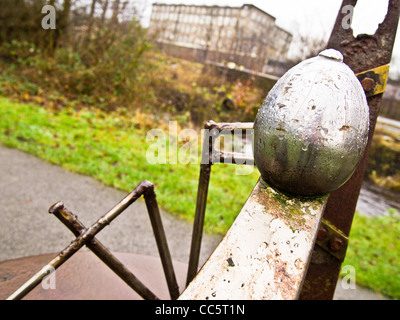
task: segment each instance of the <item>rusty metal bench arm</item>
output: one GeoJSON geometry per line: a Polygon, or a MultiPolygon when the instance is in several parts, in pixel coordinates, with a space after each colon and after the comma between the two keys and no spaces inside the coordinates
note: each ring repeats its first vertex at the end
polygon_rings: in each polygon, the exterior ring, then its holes
{"type": "Polygon", "coordinates": [[[183,300],[202,299],[298,299],[316,239],[319,225],[328,196],[318,197],[310,200],[306,200],[296,197],[288,197],[273,189],[260,179],[232,226],[222,241],[196,276],[179,298],[183,300]]]}
{"type": "Polygon", "coordinates": [[[222,135],[232,135],[246,133],[253,132],[253,128],[254,124],[251,122],[220,123],[217,123],[211,120],[205,124],[205,129],[209,131],[209,137],[212,139],[208,139],[209,146],[204,145],[205,151],[209,150],[210,154],[207,160],[211,162],[211,164],[220,163],[247,164],[254,164],[254,160],[253,156],[245,153],[233,152],[228,152],[220,150],[215,147],[215,143],[218,137],[222,135]]]}
{"type": "MultiPolygon", "coordinates": [[[[209,163],[203,163],[200,172],[198,196],[187,282],[188,286],[179,299],[186,300],[203,299],[297,299],[300,295],[302,285],[317,237],[319,227],[327,199],[327,195],[307,200],[287,196],[271,188],[260,178],[249,198],[232,226],[222,241],[200,271],[197,272],[208,187],[213,159],[217,159],[217,162],[225,163],[224,159],[213,156],[218,153],[213,144],[216,136],[222,133],[231,134],[236,130],[253,130],[253,123],[216,123],[210,120],[204,127],[214,134],[213,138],[206,136],[203,147],[203,159],[210,159],[209,163]],[[265,287],[265,281],[270,284],[265,287]],[[280,278],[283,282],[276,282],[280,278]]],[[[228,157],[233,156],[230,152],[228,157]]],[[[228,163],[237,163],[233,161],[228,163]]]]}

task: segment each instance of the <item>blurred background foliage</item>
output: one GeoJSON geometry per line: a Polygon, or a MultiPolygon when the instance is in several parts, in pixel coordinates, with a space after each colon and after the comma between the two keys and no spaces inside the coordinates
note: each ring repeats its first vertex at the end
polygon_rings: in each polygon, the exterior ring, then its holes
{"type": "Polygon", "coordinates": [[[32,102],[58,109],[68,106],[72,106],[78,109],[86,106],[95,106],[105,111],[113,111],[117,109],[149,111],[156,114],[154,121],[158,122],[160,118],[179,117],[186,123],[192,123],[196,126],[202,126],[203,122],[212,118],[217,121],[253,121],[257,110],[267,92],[253,86],[254,79],[233,80],[223,75],[216,75],[215,71],[198,64],[168,57],[154,49],[146,36],[146,31],[138,21],[140,2],[123,0],[92,0],[88,1],[56,0],[49,1],[39,0],[0,0],[0,20],[0,93],[15,97],[24,102],[32,102]],[[42,29],[41,22],[45,16],[41,9],[46,4],[52,4],[56,9],[56,29],[42,29]]]}

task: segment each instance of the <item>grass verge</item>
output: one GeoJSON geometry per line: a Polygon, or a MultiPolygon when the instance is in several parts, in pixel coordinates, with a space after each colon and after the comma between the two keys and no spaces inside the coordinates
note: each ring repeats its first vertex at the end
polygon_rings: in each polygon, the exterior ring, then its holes
{"type": "MultiPolygon", "coordinates": [[[[146,157],[146,152],[155,146],[156,140],[147,139],[148,128],[143,125],[144,121],[136,115],[131,115],[116,113],[107,113],[94,109],[77,110],[66,108],[61,111],[49,111],[48,109],[27,104],[16,103],[4,98],[0,98],[0,141],[5,145],[23,150],[72,171],[92,176],[105,184],[129,192],[145,178],[155,184],[157,197],[160,207],[189,221],[193,220],[195,209],[199,172],[199,163],[151,164],[146,157]]],[[[209,191],[205,229],[208,232],[224,234],[232,223],[247,199],[258,178],[258,172],[255,168],[251,175],[235,175],[236,166],[222,164],[213,166],[209,191]]],[[[168,128],[162,128],[168,139],[168,128]]],[[[156,149],[154,153],[158,157],[156,149]]]]}
{"type": "Polygon", "coordinates": [[[349,239],[349,245],[345,260],[341,266],[350,265],[354,267],[356,272],[356,282],[360,285],[368,287],[381,294],[396,299],[400,299],[400,215],[396,213],[385,216],[369,217],[356,213],[353,223],[349,239]]]}

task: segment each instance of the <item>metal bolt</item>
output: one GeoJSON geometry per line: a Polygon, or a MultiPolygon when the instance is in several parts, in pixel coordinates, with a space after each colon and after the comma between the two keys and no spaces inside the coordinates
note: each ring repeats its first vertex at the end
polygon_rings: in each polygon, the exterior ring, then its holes
{"type": "Polygon", "coordinates": [[[343,246],[343,242],[340,238],[336,237],[335,237],[331,239],[330,238],[329,245],[330,250],[335,251],[333,252],[339,251],[342,247],[343,246]]]}
{"type": "Polygon", "coordinates": [[[317,236],[317,240],[324,240],[326,238],[327,234],[327,230],[323,227],[321,227],[318,232],[317,236]]]}
{"type": "Polygon", "coordinates": [[[361,81],[361,82],[363,89],[367,92],[372,91],[374,89],[375,85],[375,80],[371,78],[367,77],[361,81]]]}

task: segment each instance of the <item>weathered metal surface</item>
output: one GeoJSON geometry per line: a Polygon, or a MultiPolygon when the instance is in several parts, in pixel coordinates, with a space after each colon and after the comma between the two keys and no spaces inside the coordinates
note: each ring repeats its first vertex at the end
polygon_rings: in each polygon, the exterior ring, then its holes
{"type": "Polygon", "coordinates": [[[390,65],[384,65],[376,68],[372,69],[356,74],[357,77],[361,83],[367,97],[379,94],[385,92],[387,82],[389,75],[389,71],[390,65]]]}
{"type": "Polygon", "coordinates": [[[89,228],[87,229],[73,241],[52,260],[30,279],[7,299],[10,300],[17,300],[22,298],[39,284],[40,284],[44,277],[48,275],[48,270],[55,270],[59,267],[81,248],[88,242],[92,240],[95,235],[99,232],[121,213],[126,208],[132,203],[139,198],[142,193],[143,185],[139,185],[137,188],[89,228]]]}
{"type": "Polygon", "coordinates": [[[207,130],[203,141],[202,158],[200,167],[200,171],[197,195],[195,216],[193,226],[191,246],[190,250],[186,284],[187,286],[198,272],[198,268],[203,230],[207,201],[207,197],[211,171],[212,159],[211,161],[212,149],[212,137],[207,130]]]}
{"type": "Polygon", "coordinates": [[[156,199],[156,195],[154,191],[154,186],[151,182],[146,182],[146,187],[143,193],[147,209],[151,223],[153,232],[160,257],[162,263],[163,269],[169,290],[171,298],[174,300],[178,298],[179,294],[179,288],[177,282],[169,249],[165,233],[163,226],[161,217],[156,199]]]}
{"type": "Polygon", "coordinates": [[[193,280],[178,299],[297,299],[307,268],[317,234],[320,219],[328,196],[323,196],[312,199],[304,199],[286,196],[267,185],[261,178],[225,237],[193,280]]]}
{"type": "Polygon", "coordinates": [[[348,237],[338,230],[332,225],[329,222],[322,219],[316,242],[319,246],[341,261],[343,261],[345,257],[346,251],[348,244],[348,237]]]}
{"type": "MultiPolygon", "coordinates": [[[[359,35],[354,38],[352,28],[344,29],[342,25],[346,10],[342,12],[342,8],[347,5],[356,6],[357,0],[344,0],[340,9],[330,38],[327,47],[338,50],[343,54],[345,63],[357,74],[390,63],[400,12],[400,0],[389,0],[389,5],[386,17],[373,35],[359,35]]],[[[370,125],[367,145],[363,157],[353,175],[342,187],[330,194],[323,217],[338,230],[346,236],[350,233],[351,225],[363,179],[369,151],[382,99],[382,93],[367,97],[370,113],[370,125]]],[[[332,299],[341,267],[341,261],[335,258],[328,252],[316,246],[300,299],[332,299]]]]}
{"type": "Polygon", "coordinates": [[[253,129],[253,122],[221,122],[217,123],[214,121],[210,120],[205,124],[205,128],[210,130],[215,129],[219,132],[226,131],[224,132],[229,132],[233,133],[236,130],[242,130],[253,129]]]}
{"type": "Polygon", "coordinates": [[[217,138],[222,135],[234,135],[242,137],[244,135],[253,133],[253,128],[254,124],[249,122],[223,123],[217,123],[213,121],[209,121],[205,126],[206,129],[210,131],[211,140],[210,141],[210,160],[212,164],[219,163],[226,163],[241,164],[254,165],[254,159],[252,155],[244,153],[234,152],[225,151],[217,149],[215,145],[217,138]]]}
{"type": "Polygon", "coordinates": [[[190,283],[197,273],[198,272],[198,268],[203,230],[205,215],[207,200],[208,189],[210,178],[211,168],[211,164],[201,164],[198,190],[195,216],[193,226],[192,239],[190,252],[189,256],[189,260],[187,276],[187,281],[186,286],[190,283]]]}
{"type": "Polygon", "coordinates": [[[288,71],[272,88],[258,112],[254,125],[254,157],[261,174],[266,181],[283,192],[300,195],[309,195],[324,194],[337,189],[349,179],[362,157],[366,145],[369,125],[369,111],[363,88],[351,69],[343,63],[340,52],[330,49],[322,52],[316,57],[305,60],[288,71]]]}

